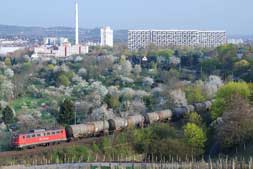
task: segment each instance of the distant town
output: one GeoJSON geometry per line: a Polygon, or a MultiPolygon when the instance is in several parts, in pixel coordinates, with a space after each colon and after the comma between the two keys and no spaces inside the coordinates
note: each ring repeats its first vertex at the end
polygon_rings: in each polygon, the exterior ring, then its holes
{"type": "Polygon", "coordinates": [[[154,45],[160,48],[173,47],[190,47],[213,48],[229,43],[230,44],[236,44],[251,43],[253,38],[249,36],[228,36],[225,30],[218,31],[216,30],[158,30],[154,29],[150,30],[120,30],[114,31],[109,26],[93,29],[79,29],[79,22],[78,3],[76,3],[76,11],[75,22],[76,24],[74,29],[70,28],[60,27],[50,28],[28,27],[8,26],[0,25],[0,55],[6,55],[21,49],[30,49],[33,53],[32,58],[49,57],[65,57],[74,55],[87,54],[89,51],[89,47],[99,46],[106,47],[113,47],[113,43],[127,45],[128,50],[132,51],[144,49],[152,45],[154,45]]]}

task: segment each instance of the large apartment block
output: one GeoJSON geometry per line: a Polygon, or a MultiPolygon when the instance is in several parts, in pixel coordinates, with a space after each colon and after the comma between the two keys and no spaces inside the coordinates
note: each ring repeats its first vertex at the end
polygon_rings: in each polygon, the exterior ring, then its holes
{"type": "Polygon", "coordinates": [[[225,31],[210,31],[188,30],[129,30],[128,33],[128,46],[129,50],[136,50],[145,48],[152,44],[153,44],[159,47],[171,47],[175,46],[190,47],[197,47],[210,48],[219,46],[225,44],[227,40],[225,31]]]}

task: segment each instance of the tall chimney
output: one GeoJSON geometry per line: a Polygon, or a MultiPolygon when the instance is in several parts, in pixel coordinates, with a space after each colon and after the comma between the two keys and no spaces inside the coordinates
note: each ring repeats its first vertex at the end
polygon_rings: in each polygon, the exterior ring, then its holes
{"type": "Polygon", "coordinates": [[[75,30],[76,28],[75,33],[76,37],[75,40],[75,44],[78,45],[79,43],[79,17],[78,4],[77,0],[76,1],[76,5],[75,3],[76,9],[76,20],[75,21],[76,23],[75,30]]]}

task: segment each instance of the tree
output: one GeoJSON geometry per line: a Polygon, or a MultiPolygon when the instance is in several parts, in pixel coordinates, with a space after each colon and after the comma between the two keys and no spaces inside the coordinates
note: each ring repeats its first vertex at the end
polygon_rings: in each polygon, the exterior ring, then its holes
{"type": "Polygon", "coordinates": [[[63,103],[60,105],[60,109],[58,118],[58,122],[61,124],[67,124],[69,125],[74,123],[75,119],[74,110],[74,106],[73,102],[69,99],[65,99],[63,103]]]}
{"type": "Polygon", "coordinates": [[[66,75],[62,74],[58,76],[57,81],[59,85],[69,86],[70,82],[68,77],[66,75]]]}
{"type": "Polygon", "coordinates": [[[221,116],[226,109],[227,107],[228,109],[230,104],[233,100],[233,97],[231,97],[235,94],[239,94],[237,95],[241,96],[246,99],[250,96],[250,91],[249,86],[247,83],[243,82],[231,82],[221,87],[218,91],[216,95],[216,97],[211,109],[211,115],[214,120],[221,116]]]}
{"type": "Polygon", "coordinates": [[[14,87],[13,83],[10,80],[4,79],[1,81],[0,82],[0,98],[7,101],[11,101],[14,97],[14,87]]]}
{"type": "Polygon", "coordinates": [[[238,94],[235,94],[230,97],[232,97],[231,101],[228,106],[228,107],[222,116],[222,123],[219,123],[216,127],[215,125],[216,133],[216,138],[223,148],[228,148],[241,144],[245,144],[248,140],[252,139],[253,133],[253,113],[252,108],[248,102],[248,100],[238,94]]]}
{"type": "Polygon", "coordinates": [[[168,58],[172,56],[173,56],[174,52],[174,51],[170,49],[165,49],[167,50],[159,50],[157,54],[160,56],[164,56],[164,57],[168,58]]]}
{"type": "Polygon", "coordinates": [[[3,120],[5,124],[10,124],[14,122],[14,115],[15,117],[14,112],[10,106],[6,106],[3,110],[2,115],[3,113],[3,120]]]}
{"type": "Polygon", "coordinates": [[[186,120],[187,118],[188,122],[196,124],[196,125],[201,126],[202,125],[202,121],[203,121],[201,116],[197,113],[196,112],[192,112],[186,115],[186,120]]]}
{"type": "Polygon", "coordinates": [[[133,72],[135,76],[139,77],[139,76],[142,71],[141,65],[135,65],[133,69],[133,72]]]}
{"type": "Polygon", "coordinates": [[[201,86],[195,85],[193,86],[191,86],[187,87],[185,93],[186,91],[186,96],[188,103],[194,103],[203,102],[205,99],[205,97],[202,90],[201,86]]]}
{"type": "Polygon", "coordinates": [[[184,127],[184,134],[186,138],[188,144],[192,146],[194,148],[203,148],[205,147],[205,143],[207,139],[206,135],[203,130],[203,129],[196,125],[197,124],[191,123],[187,123],[184,127]]]}
{"type": "Polygon", "coordinates": [[[105,102],[108,104],[109,108],[113,108],[114,110],[118,109],[120,105],[119,96],[115,96],[107,95],[105,98],[105,102]]]}
{"type": "Polygon", "coordinates": [[[11,66],[12,62],[11,64],[11,58],[10,57],[6,57],[4,63],[5,61],[5,65],[10,66],[11,66]]]}
{"type": "Polygon", "coordinates": [[[129,76],[132,70],[132,66],[131,62],[127,60],[128,61],[125,61],[122,65],[122,67],[123,75],[128,76],[129,76]]]}

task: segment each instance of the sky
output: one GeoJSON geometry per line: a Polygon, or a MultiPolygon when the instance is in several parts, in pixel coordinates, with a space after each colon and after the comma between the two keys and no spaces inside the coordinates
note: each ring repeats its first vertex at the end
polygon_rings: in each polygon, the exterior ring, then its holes
{"type": "MultiPolygon", "coordinates": [[[[94,28],[106,25],[110,26],[114,29],[192,29],[215,30],[225,30],[231,34],[240,34],[242,35],[253,34],[253,0],[89,0],[79,0],[79,7],[80,27],[85,28],[94,28]]],[[[27,26],[41,26],[45,27],[62,26],[74,27],[75,8],[75,4],[74,0],[0,0],[0,24],[27,26]]]]}

